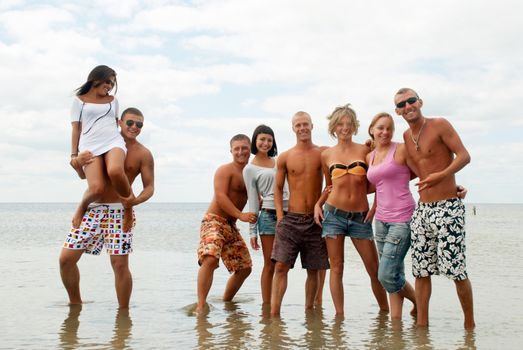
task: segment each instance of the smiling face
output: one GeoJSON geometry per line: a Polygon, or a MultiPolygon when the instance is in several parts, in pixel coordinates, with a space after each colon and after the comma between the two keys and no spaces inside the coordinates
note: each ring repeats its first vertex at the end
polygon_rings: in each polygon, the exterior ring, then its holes
{"type": "Polygon", "coordinates": [[[144,117],[143,116],[131,113],[125,113],[119,123],[120,123],[121,133],[125,140],[134,139],[141,133],[141,128],[137,127],[141,124],[143,126],[144,117]]]}
{"type": "Polygon", "coordinates": [[[387,116],[382,116],[374,122],[373,126],[369,129],[376,144],[387,145],[391,143],[394,132],[394,123],[391,117],[387,116]]]}
{"type": "Polygon", "coordinates": [[[258,151],[259,152],[267,154],[271,149],[273,145],[273,139],[272,135],[263,133],[261,133],[257,135],[256,142],[256,147],[258,151]]]}
{"type": "Polygon", "coordinates": [[[339,118],[335,126],[334,132],[337,139],[340,140],[346,140],[351,138],[353,134],[354,128],[354,126],[351,120],[348,116],[341,116],[343,117],[339,118]]]}
{"type": "Polygon", "coordinates": [[[115,76],[112,76],[107,79],[103,80],[94,81],[92,89],[94,89],[97,95],[100,96],[105,96],[109,95],[109,93],[114,87],[116,83],[116,79],[115,76]]]}
{"type": "Polygon", "coordinates": [[[233,157],[233,161],[240,164],[247,164],[250,156],[250,143],[248,139],[242,139],[238,140],[235,140],[231,142],[231,147],[230,151],[233,157]]]}
{"type": "Polygon", "coordinates": [[[292,120],[292,127],[299,141],[306,141],[311,140],[311,134],[313,126],[310,115],[304,112],[299,112],[295,114],[292,120]]]}
{"type": "Polygon", "coordinates": [[[402,116],[408,123],[414,123],[423,117],[421,112],[421,108],[423,104],[423,102],[414,91],[410,90],[406,90],[405,92],[395,95],[394,102],[396,106],[395,110],[397,114],[402,116]],[[405,105],[398,108],[398,104],[405,105]]]}

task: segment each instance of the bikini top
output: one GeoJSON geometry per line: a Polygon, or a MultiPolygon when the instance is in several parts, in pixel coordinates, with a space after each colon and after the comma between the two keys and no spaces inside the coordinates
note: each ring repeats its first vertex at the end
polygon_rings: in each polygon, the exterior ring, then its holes
{"type": "Polygon", "coordinates": [[[359,175],[360,176],[365,176],[368,169],[368,165],[363,161],[357,160],[348,165],[337,163],[331,165],[329,169],[330,173],[332,179],[338,178],[347,174],[359,175]]]}

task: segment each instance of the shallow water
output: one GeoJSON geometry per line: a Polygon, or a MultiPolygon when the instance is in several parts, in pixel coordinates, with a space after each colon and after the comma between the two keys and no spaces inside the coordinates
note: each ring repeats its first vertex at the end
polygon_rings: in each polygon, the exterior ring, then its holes
{"type": "MultiPolygon", "coordinates": [[[[468,209],[467,226],[468,269],[474,290],[476,329],[472,332],[463,331],[461,311],[453,283],[442,277],[434,276],[429,329],[417,329],[408,313],[410,306],[406,301],[402,322],[390,322],[387,316],[379,313],[363,266],[351,244],[346,242],[345,297],[345,319],[336,318],[327,285],[324,291],[323,309],[305,312],[303,307],[305,272],[297,267],[289,273],[289,286],[284,299],[281,319],[269,318],[261,307],[259,283],[262,261],[261,252],[252,252],[254,263],[253,274],[248,278],[234,302],[224,303],[220,299],[228,274],[223,267],[217,270],[209,298],[211,310],[207,316],[193,316],[197,269],[195,249],[198,241],[199,222],[206,208],[206,204],[146,204],[137,209],[138,225],[135,231],[134,252],[129,259],[134,280],[132,305],[128,312],[118,312],[114,290],[112,270],[107,256],[84,256],[80,262],[82,296],[85,302],[82,307],[69,307],[59,275],[57,259],[73,208],[73,204],[0,204],[0,268],[2,279],[0,286],[0,349],[114,349],[246,349],[342,348],[383,349],[516,349],[523,334],[523,291],[520,227],[523,205],[497,205],[478,204],[476,217],[468,209]]],[[[247,226],[241,225],[242,232],[247,233],[247,226]]]]}

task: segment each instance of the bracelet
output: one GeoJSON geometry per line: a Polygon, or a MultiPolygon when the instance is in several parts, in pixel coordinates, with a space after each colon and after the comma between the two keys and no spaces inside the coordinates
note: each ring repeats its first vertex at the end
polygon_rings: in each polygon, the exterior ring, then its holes
{"type": "Polygon", "coordinates": [[[78,153],[72,153],[71,156],[71,158],[77,157],[78,155],[78,153]]]}

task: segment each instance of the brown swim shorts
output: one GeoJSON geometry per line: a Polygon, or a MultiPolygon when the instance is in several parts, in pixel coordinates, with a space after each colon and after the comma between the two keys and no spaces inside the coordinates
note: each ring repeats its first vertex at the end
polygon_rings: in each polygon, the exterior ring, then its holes
{"type": "Polygon", "coordinates": [[[206,213],[201,223],[200,234],[200,240],[199,247],[197,251],[199,265],[204,256],[209,255],[221,259],[228,270],[231,273],[239,270],[252,267],[252,262],[248,248],[235,224],[220,216],[210,213],[206,213]]]}
{"type": "Polygon", "coordinates": [[[282,262],[293,268],[299,252],[301,260],[302,268],[313,270],[321,270],[329,268],[328,256],[325,241],[321,236],[323,230],[315,222],[312,214],[287,213],[280,222],[276,225],[276,234],[271,259],[276,262],[282,262]]]}

